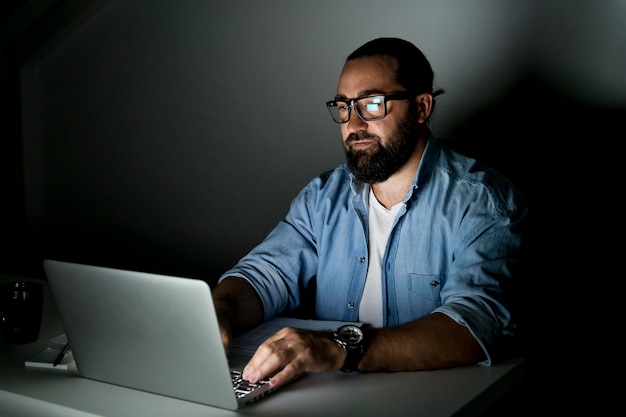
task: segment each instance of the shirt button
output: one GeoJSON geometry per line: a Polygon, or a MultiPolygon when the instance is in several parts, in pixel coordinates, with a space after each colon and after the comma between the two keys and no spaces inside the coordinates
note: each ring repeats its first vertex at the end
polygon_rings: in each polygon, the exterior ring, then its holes
{"type": "Polygon", "coordinates": [[[359,263],[364,263],[365,261],[365,257],[360,257],[359,261],[361,262],[359,263]]]}
{"type": "Polygon", "coordinates": [[[434,287],[435,287],[439,286],[439,282],[437,281],[433,281],[435,280],[431,281],[431,286],[434,287]]]}
{"type": "Polygon", "coordinates": [[[354,302],[349,302],[348,304],[348,308],[351,309],[353,309],[355,306],[354,302]]]}

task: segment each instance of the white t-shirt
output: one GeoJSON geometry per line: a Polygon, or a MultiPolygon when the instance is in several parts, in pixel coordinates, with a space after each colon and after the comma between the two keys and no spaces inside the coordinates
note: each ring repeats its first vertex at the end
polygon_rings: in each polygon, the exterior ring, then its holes
{"type": "Polygon", "coordinates": [[[382,259],[395,218],[403,203],[401,202],[395,205],[390,209],[385,208],[376,198],[373,191],[370,188],[369,197],[369,262],[365,286],[359,309],[359,322],[367,323],[374,327],[383,327],[382,299],[381,264],[382,259]]]}

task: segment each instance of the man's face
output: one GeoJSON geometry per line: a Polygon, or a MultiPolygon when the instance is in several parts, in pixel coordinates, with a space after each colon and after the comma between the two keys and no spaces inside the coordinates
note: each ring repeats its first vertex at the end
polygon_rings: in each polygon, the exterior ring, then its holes
{"type": "MultiPolygon", "coordinates": [[[[412,154],[420,131],[423,127],[417,114],[415,101],[411,98],[404,100],[392,100],[387,102],[387,115],[383,119],[372,121],[363,121],[352,108],[349,121],[340,125],[343,143],[347,162],[352,173],[359,179],[368,183],[383,182],[405,164],[412,154]]],[[[388,95],[405,91],[405,88],[395,82],[396,60],[387,56],[377,56],[355,59],[346,63],[340,76],[337,92],[337,98],[352,99],[374,94],[388,95]]]]}

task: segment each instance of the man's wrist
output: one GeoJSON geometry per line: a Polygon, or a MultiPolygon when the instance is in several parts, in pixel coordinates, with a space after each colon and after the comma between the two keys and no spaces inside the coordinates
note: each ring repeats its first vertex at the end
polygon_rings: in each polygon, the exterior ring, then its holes
{"type": "Polygon", "coordinates": [[[369,343],[369,326],[365,325],[360,326],[350,324],[339,327],[333,335],[333,339],[338,346],[345,352],[343,364],[340,368],[341,371],[346,372],[353,372],[358,370],[358,367],[361,360],[369,343]]]}

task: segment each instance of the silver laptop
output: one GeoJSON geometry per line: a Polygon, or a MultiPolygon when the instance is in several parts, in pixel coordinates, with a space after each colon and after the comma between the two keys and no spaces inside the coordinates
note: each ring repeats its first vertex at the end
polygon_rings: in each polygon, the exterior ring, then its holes
{"type": "Polygon", "coordinates": [[[254,385],[240,379],[240,371],[250,358],[239,353],[231,353],[229,362],[223,347],[209,285],[201,280],[49,260],[44,260],[44,267],[52,295],[60,314],[79,374],[86,378],[231,410],[240,408],[265,396],[280,387],[270,387],[266,380],[254,385]]]}

